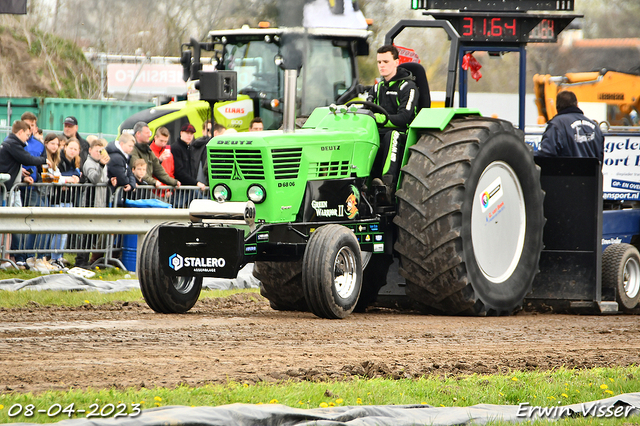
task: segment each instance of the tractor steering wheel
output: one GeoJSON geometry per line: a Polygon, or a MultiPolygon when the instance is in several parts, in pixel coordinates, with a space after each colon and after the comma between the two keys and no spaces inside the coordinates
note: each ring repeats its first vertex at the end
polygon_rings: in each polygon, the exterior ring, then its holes
{"type": "Polygon", "coordinates": [[[346,106],[354,105],[355,104],[364,106],[373,111],[383,114],[385,117],[385,121],[382,123],[377,123],[383,127],[388,123],[389,119],[389,113],[382,107],[372,102],[355,100],[347,103],[346,106]]]}

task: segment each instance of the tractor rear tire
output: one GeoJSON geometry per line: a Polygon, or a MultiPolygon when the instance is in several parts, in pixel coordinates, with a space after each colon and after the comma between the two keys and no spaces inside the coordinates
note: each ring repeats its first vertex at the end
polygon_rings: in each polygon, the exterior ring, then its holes
{"type": "Polygon", "coordinates": [[[621,311],[630,312],[636,308],[640,299],[640,252],[632,245],[623,243],[608,246],[605,250],[602,256],[602,284],[603,288],[614,288],[616,293],[616,300],[621,311]]]}
{"type": "Polygon", "coordinates": [[[544,194],[540,185],[540,168],[534,164],[532,151],[523,141],[522,133],[506,121],[475,116],[453,119],[443,131],[426,131],[411,149],[407,165],[403,168],[400,189],[395,193],[400,202],[394,222],[398,227],[398,239],[394,247],[401,256],[400,274],[407,280],[407,296],[426,312],[436,312],[449,315],[507,315],[522,304],[524,298],[531,290],[533,279],[538,271],[544,223],[543,204],[544,194]]]}
{"type": "Polygon", "coordinates": [[[255,262],[253,272],[254,277],[260,280],[260,294],[269,300],[272,309],[282,311],[308,311],[308,309],[302,288],[302,260],[289,262],[267,262],[263,261],[255,262]]]}
{"type": "Polygon", "coordinates": [[[346,318],[354,309],[359,297],[362,285],[362,264],[359,244],[353,232],[344,226],[333,224],[318,227],[309,240],[303,257],[302,278],[304,295],[311,312],[321,318],[334,319],[346,318]]]}
{"type": "Polygon", "coordinates": [[[147,233],[143,240],[138,265],[138,275],[142,294],[149,307],[156,312],[165,314],[178,313],[184,313],[190,310],[198,300],[202,287],[203,277],[172,277],[165,274],[160,263],[158,240],[158,231],[160,226],[169,225],[182,225],[174,222],[167,222],[155,226],[147,233]]]}

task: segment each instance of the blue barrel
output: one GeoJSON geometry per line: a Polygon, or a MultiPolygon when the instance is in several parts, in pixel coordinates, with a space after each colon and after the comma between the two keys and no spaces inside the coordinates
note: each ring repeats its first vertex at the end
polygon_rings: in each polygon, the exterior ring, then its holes
{"type": "Polygon", "coordinates": [[[137,246],[138,236],[135,234],[123,234],[122,256],[121,260],[126,269],[131,272],[136,272],[136,266],[137,246]]]}

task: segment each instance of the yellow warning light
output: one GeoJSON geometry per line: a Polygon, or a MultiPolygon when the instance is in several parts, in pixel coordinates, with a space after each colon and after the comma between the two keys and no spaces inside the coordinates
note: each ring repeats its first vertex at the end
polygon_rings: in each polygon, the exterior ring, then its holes
{"type": "Polygon", "coordinates": [[[259,28],[268,28],[270,27],[270,23],[267,21],[260,21],[258,25],[259,28]]]}
{"type": "Polygon", "coordinates": [[[367,25],[369,26],[373,25],[374,21],[372,20],[374,19],[368,18],[366,20],[367,25]]]}

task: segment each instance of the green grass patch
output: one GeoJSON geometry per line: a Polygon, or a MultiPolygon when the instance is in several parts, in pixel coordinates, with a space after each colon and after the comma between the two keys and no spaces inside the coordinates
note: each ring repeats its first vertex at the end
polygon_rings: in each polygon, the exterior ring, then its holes
{"type": "MultiPolygon", "coordinates": [[[[563,369],[545,372],[516,372],[506,375],[477,375],[446,377],[429,377],[416,380],[358,379],[341,382],[316,383],[306,382],[287,382],[275,384],[258,383],[254,384],[231,382],[225,385],[209,385],[197,388],[181,386],[175,388],[86,390],[71,390],[67,392],[49,391],[37,395],[12,393],[0,394],[0,422],[24,422],[49,423],[69,418],[67,413],[53,417],[36,412],[40,409],[57,411],[74,404],[74,408],[90,410],[91,404],[96,404],[100,411],[108,404],[124,407],[131,413],[137,403],[141,409],[172,405],[191,406],[216,406],[237,403],[260,404],[281,404],[298,408],[312,408],[332,406],[428,404],[433,406],[460,407],[482,404],[516,405],[527,402],[533,406],[549,407],[587,402],[625,393],[633,392],[640,388],[640,367],[601,368],[589,370],[569,370],[563,369]],[[25,417],[24,410],[29,403],[36,407],[32,417],[25,417]],[[14,413],[21,411],[20,415],[8,416],[14,413]]],[[[630,419],[579,418],[566,420],[560,423],[573,425],[592,424],[629,424],[638,417],[630,419]]],[[[77,414],[71,418],[86,416],[77,414]]]]}
{"type": "MultiPolygon", "coordinates": [[[[145,303],[141,291],[137,289],[122,292],[106,293],[101,293],[97,291],[60,291],[46,290],[40,291],[27,289],[19,291],[6,291],[0,290],[0,308],[18,308],[36,305],[43,306],[60,306],[75,307],[90,304],[94,306],[102,305],[117,302],[134,302],[145,303]]],[[[242,293],[257,293],[259,289],[242,289],[240,290],[203,290],[200,295],[200,299],[207,298],[214,298],[227,297],[233,294],[242,293]]]]}

